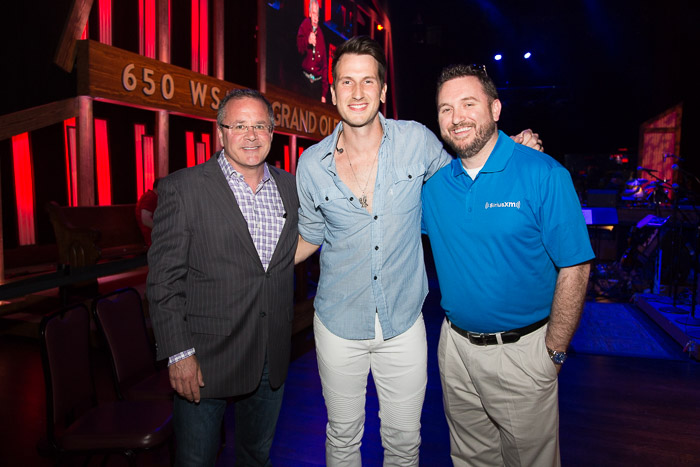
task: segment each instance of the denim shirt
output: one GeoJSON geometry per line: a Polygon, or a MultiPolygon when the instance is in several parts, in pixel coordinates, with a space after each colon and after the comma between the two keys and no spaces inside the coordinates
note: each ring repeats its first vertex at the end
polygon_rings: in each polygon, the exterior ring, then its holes
{"type": "Polygon", "coordinates": [[[314,304],[316,313],[321,321],[333,334],[346,339],[370,339],[374,337],[375,311],[378,315],[385,340],[401,334],[414,324],[420,313],[428,289],[421,240],[421,195],[423,183],[452,159],[433,133],[418,122],[389,120],[379,114],[383,135],[378,155],[378,166],[371,214],[361,206],[357,198],[338,176],[334,153],[342,123],[337,126],[331,135],[305,151],[298,162],[297,183],[300,203],[299,216],[299,233],[308,242],[322,246],[320,256],[320,279],[314,304]]]}

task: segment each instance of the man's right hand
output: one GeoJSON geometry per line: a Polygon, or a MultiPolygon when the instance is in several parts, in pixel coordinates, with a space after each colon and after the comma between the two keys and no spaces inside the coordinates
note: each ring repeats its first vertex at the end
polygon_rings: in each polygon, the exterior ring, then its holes
{"type": "Polygon", "coordinates": [[[193,355],[182,360],[176,362],[168,367],[169,374],[169,378],[172,388],[182,397],[192,402],[198,403],[200,400],[200,388],[204,386],[201,370],[196,356],[193,355]]]}

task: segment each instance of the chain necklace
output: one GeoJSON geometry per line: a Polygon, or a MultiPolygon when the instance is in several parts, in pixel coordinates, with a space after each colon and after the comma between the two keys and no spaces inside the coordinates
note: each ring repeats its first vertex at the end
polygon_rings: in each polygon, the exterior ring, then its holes
{"type": "MultiPolygon", "coordinates": [[[[378,158],[378,153],[374,159],[373,163],[367,178],[364,188],[362,188],[362,195],[358,199],[361,205],[361,207],[367,209],[368,205],[366,190],[374,168],[378,158]]],[[[359,187],[360,185],[353,167],[349,154],[346,154],[352,173],[356,183],[359,187]]],[[[336,145],[336,150],[339,154],[343,154],[345,149],[336,145]]],[[[342,129],[338,138],[338,143],[343,133],[342,129]]]]}

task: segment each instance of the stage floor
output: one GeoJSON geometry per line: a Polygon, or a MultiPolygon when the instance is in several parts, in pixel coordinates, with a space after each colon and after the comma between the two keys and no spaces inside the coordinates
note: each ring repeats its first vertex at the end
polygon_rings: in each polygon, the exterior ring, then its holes
{"type": "Polygon", "coordinates": [[[640,293],[633,296],[633,302],[637,307],[648,315],[652,320],[681,346],[683,350],[695,359],[700,361],[700,306],[696,306],[692,311],[690,305],[675,303],[671,297],[661,295],[640,293]]]}

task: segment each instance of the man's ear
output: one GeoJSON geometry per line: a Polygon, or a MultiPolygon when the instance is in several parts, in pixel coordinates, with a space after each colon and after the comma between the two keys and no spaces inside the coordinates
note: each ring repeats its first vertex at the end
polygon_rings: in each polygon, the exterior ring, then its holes
{"type": "Polygon", "coordinates": [[[502,105],[499,99],[495,99],[491,104],[491,109],[493,117],[494,122],[498,122],[500,118],[501,108],[502,110],[502,105]]]}
{"type": "Polygon", "coordinates": [[[217,125],[217,132],[220,144],[222,148],[224,147],[223,132],[221,127],[217,125]]]}

